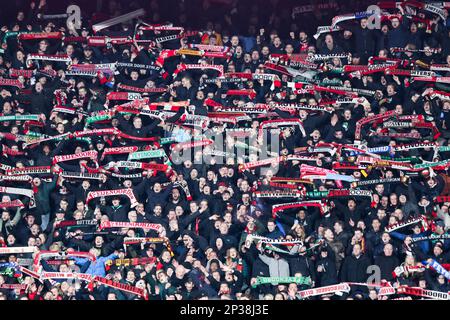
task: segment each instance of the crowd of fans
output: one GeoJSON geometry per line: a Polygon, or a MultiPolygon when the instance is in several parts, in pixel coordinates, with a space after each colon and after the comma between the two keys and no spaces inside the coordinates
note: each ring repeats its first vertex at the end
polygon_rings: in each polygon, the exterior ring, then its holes
{"type": "Polygon", "coordinates": [[[258,2],[205,0],[197,4],[176,0],[171,15],[160,9],[173,2],[150,1],[148,15],[95,31],[92,25],[140,8],[140,2],[105,1],[91,20],[84,16],[80,29],[66,25],[45,1],[32,2],[1,30],[0,79],[1,200],[0,239],[0,300],[119,300],[264,299],[268,300],[429,298],[426,291],[448,293],[450,257],[448,161],[450,149],[450,97],[447,77],[450,70],[450,26],[447,9],[441,7],[444,17],[413,5],[395,5],[382,11],[379,28],[370,29],[370,16],[356,17],[335,24],[341,29],[315,35],[317,26],[332,25],[332,19],[347,9],[332,1],[284,8],[282,1],[272,1],[264,8],[258,2]],[[221,134],[225,137],[225,150],[214,152],[207,142],[221,134]],[[264,152],[276,143],[260,137],[263,130],[275,135],[280,150],[264,152]],[[307,290],[341,284],[321,294],[307,290]],[[236,142],[235,137],[248,137],[247,143],[236,142]],[[415,295],[408,288],[426,289],[415,295]],[[137,157],[147,152],[158,156],[137,157]],[[256,163],[263,158],[272,162],[256,163]],[[96,37],[105,43],[92,42],[96,37]]]}

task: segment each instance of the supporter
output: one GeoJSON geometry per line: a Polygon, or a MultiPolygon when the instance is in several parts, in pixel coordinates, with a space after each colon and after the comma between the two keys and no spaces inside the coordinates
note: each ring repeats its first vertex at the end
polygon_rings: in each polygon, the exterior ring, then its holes
{"type": "Polygon", "coordinates": [[[382,11],[378,30],[369,15],[345,14],[350,6],[337,9],[338,0],[278,9],[276,0],[264,7],[254,1],[201,1],[196,11],[183,2],[108,1],[99,9],[83,8],[81,28],[75,29],[56,16],[51,4],[41,0],[2,18],[0,62],[0,137],[1,143],[0,298],[11,300],[189,300],[193,299],[342,300],[386,300],[408,297],[415,299],[430,298],[433,291],[448,293],[450,241],[448,158],[449,146],[449,26],[447,8],[437,3],[434,11],[410,1],[382,11]],[[140,4],[151,8],[151,15],[96,30],[98,23],[138,8],[140,4]],[[386,286],[395,293],[386,294],[386,286]]]}

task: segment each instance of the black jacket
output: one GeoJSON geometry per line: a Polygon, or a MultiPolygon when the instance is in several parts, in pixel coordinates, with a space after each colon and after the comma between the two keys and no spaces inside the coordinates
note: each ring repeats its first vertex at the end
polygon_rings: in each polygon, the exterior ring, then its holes
{"type": "Polygon", "coordinates": [[[371,264],[370,259],[364,255],[360,255],[358,259],[352,255],[346,257],[343,264],[341,268],[340,275],[341,282],[366,282],[369,275],[367,272],[368,268],[371,264]]]}
{"type": "Polygon", "coordinates": [[[393,256],[389,256],[381,255],[383,256],[376,257],[375,260],[375,265],[379,266],[381,271],[381,279],[385,279],[385,280],[389,281],[393,280],[393,276],[392,273],[396,267],[400,264],[398,259],[396,256],[392,255],[393,256]]]}
{"type": "Polygon", "coordinates": [[[336,266],[335,259],[328,256],[329,257],[323,258],[319,258],[316,262],[315,267],[315,271],[316,271],[318,275],[318,280],[317,278],[318,284],[315,286],[326,286],[338,283],[337,269],[336,266]],[[322,265],[322,270],[321,272],[317,272],[317,268],[322,265]]]}
{"type": "Polygon", "coordinates": [[[297,255],[290,258],[286,258],[289,264],[289,268],[291,276],[293,276],[297,273],[301,273],[304,277],[310,276],[312,281],[316,281],[316,274],[313,261],[309,258],[303,255],[297,255]]]}

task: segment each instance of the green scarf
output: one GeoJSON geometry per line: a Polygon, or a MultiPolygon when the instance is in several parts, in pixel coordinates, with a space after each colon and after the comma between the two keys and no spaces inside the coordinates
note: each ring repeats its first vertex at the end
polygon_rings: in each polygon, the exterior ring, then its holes
{"type": "Polygon", "coordinates": [[[15,270],[11,267],[8,267],[1,271],[0,272],[1,275],[5,275],[6,276],[11,277],[16,273],[12,270],[15,270]]]}
{"type": "Polygon", "coordinates": [[[160,139],[160,143],[161,145],[175,143],[177,142],[174,138],[170,137],[164,137],[166,138],[162,138],[160,139]]]}
{"type": "Polygon", "coordinates": [[[439,146],[438,149],[439,151],[446,152],[450,151],[450,146],[439,146]]]}
{"type": "Polygon", "coordinates": [[[448,164],[449,160],[444,160],[442,161],[427,163],[418,164],[414,165],[414,169],[421,169],[433,167],[438,166],[443,166],[448,164]]]}
{"type": "Polygon", "coordinates": [[[39,121],[39,115],[33,114],[29,114],[31,115],[19,115],[1,116],[0,118],[0,122],[9,121],[39,121]]]}
{"type": "Polygon", "coordinates": [[[306,192],[306,197],[312,199],[319,199],[323,198],[328,197],[329,191],[308,191],[310,192],[306,192]]]}
{"type": "Polygon", "coordinates": [[[104,115],[98,115],[89,117],[86,119],[86,123],[87,125],[100,121],[113,119],[112,118],[110,114],[102,114],[104,115]]]}
{"type": "Polygon", "coordinates": [[[166,157],[166,154],[164,150],[163,149],[160,149],[156,150],[140,151],[131,153],[128,158],[128,161],[145,159],[150,158],[166,157]]]}
{"type": "Polygon", "coordinates": [[[270,284],[275,285],[283,283],[285,284],[288,283],[295,283],[299,285],[306,285],[310,286],[311,284],[311,279],[309,276],[307,277],[261,277],[257,276],[256,283],[251,287],[255,287],[262,284],[270,284]]]}
{"type": "Polygon", "coordinates": [[[419,158],[414,156],[412,157],[410,157],[394,158],[387,156],[381,156],[381,159],[385,160],[389,160],[403,162],[417,163],[421,160],[419,158]]]}

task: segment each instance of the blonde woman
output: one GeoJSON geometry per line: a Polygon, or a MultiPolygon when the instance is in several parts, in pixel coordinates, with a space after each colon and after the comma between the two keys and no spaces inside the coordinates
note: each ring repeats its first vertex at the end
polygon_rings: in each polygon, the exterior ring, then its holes
{"type": "Polygon", "coordinates": [[[423,276],[423,272],[425,271],[425,268],[422,263],[416,261],[416,259],[412,253],[411,252],[407,252],[405,259],[405,261],[401,264],[399,269],[400,271],[399,278],[408,281],[414,281],[414,282],[423,276]]]}

